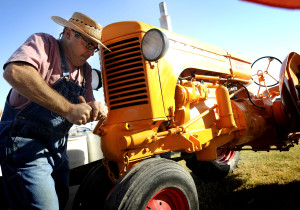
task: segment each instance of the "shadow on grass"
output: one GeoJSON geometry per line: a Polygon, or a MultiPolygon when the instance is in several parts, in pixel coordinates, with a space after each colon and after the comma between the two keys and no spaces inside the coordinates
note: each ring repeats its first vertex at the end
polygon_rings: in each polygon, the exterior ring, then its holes
{"type": "Polygon", "coordinates": [[[199,200],[199,209],[204,210],[222,209],[227,210],[237,209],[238,210],[255,210],[278,209],[287,209],[289,210],[300,209],[300,201],[299,196],[300,182],[293,182],[283,185],[276,184],[266,185],[261,185],[248,189],[242,188],[244,181],[240,179],[236,176],[232,175],[220,181],[205,181],[201,180],[192,174],[197,187],[199,200]]]}

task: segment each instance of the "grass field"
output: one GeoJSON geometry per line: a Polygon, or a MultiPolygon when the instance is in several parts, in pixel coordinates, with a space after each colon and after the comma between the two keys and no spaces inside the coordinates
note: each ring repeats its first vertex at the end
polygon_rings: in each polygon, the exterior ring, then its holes
{"type": "Polygon", "coordinates": [[[197,186],[200,206],[200,209],[223,209],[256,210],[260,209],[264,210],[273,209],[281,209],[285,210],[300,209],[300,145],[298,145],[285,152],[273,151],[265,152],[242,151],[238,169],[232,174],[223,180],[216,182],[205,182],[193,176],[197,186]]]}

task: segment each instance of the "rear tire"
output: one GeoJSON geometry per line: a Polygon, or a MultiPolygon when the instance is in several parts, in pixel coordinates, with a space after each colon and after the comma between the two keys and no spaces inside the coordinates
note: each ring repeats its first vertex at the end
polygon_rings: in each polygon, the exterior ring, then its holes
{"type": "Polygon", "coordinates": [[[186,210],[191,209],[195,210],[199,209],[197,190],[194,182],[189,172],[176,162],[162,158],[151,158],[141,162],[133,168],[126,174],[122,177],[108,197],[105,207],[106,210],[133,210],[156,209],[175,209],[186,210]]]}
{"type": "Polygon", "coordinates": [[[233,151],[226,149],[218,149],[217,154],[218,152],[218,155],[217,160],[209,161],[197,161],[196,157],[194,156],[189,159],[186,160],[186,164],[189,169],[196,175],[200,178],[206,180],[217,180],[222,179],[229,175],[229,174],[234,172],[235,168],[239,167],[238,166],[238,162],[240,158],[240,151],[233,151]]]}

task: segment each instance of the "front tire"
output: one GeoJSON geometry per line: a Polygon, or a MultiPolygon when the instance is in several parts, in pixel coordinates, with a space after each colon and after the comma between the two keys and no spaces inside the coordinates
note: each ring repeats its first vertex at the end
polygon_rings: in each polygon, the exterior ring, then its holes
{"type": "Polygon", "coordinates": [[[101,162],[100,164],[96,166],[89,172],[80,185],[76,194],[74,200],[72,208],[74,210],[81,210],[100,209],[98,210],[104,209],[104,205],[107,197],[114,185],[108,176],[108,173],[105,167],[101,162]]]}
{"type": "Polygon", "coordinates": [[[132,210],[155,209],[175,209],[186,210],[191,209],[195,210],[199,209],[197,190],[193,180],[189,172],[176,162],[162,158],[151,158],[141,162],[133,168],[126,174],[121,179],[110,194],[106,202],[105,209],[110,210],[132,210]]]}

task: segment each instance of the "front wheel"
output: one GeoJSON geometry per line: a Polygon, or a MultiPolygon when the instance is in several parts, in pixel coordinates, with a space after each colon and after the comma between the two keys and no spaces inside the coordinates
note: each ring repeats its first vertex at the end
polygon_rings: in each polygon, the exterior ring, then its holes
{"type": "Polygon", "coordinates": [[[101,162],[100,164],[94,167],[86,176],[80,185],[80,186],[75,196],[74,202],[73,203],[72,210],[81,210],[100,209],[98,210],[104,209],[104,205],[107,197],[114,185],[108,176],[108,173],[105,167],[101,162]]]}
{"type": "Polygon", "coordinates": [[[197,190],[193,180],[189,172],[176,162],[162,158],[151,158],[143,161],[133,168],[126,174],[121,179],[110,194],[106,202],[105,209],[110,210],[125,210],[170,209],[174,209],[187,210],[191,209],[195,210],[199,209],[197,190]]]}

